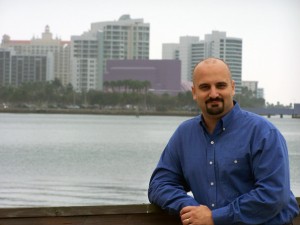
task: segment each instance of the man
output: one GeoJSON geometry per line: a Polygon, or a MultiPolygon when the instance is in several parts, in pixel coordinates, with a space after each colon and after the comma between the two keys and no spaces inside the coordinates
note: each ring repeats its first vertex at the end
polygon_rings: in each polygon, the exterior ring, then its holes
{"type": "Polygon", "coordinates": [[[193,85],[192,90],[193,98],[200,107],[202,115],[183,122],[177,129],[169,141],[151,178],[148,193],[150,202],[156,204],[170,212],[179,213],[183,225],[242,224],[289,224],[299,212],[299,208],[295,198],[290,189],[289,164],[286,142],[278,130],[267,120],[262,117],[240,109],[239,105],[233,99],[235,92],[235,84],[231,77],[228,65],[220,59],[209,58],[196,65],[193,74],[193,85]]]}

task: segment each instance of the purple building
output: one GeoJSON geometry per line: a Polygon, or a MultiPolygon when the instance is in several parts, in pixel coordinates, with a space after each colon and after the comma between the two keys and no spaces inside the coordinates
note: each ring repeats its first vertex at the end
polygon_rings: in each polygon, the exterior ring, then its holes
{"type": "Polygon", "coordinates": [[[150,90],[156,93],[163,93],[176,94],[181,91],[181,64],[179,60],[107,60],[106,67],[106,71],[104,74],[104,81],[130,80],[149,81],[151,84],[150,90]]]}

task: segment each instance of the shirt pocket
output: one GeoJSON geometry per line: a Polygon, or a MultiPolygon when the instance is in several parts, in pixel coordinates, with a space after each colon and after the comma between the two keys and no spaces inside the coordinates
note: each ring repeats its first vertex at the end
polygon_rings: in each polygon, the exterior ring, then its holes
{"type": "Polygon", "coordinates": [[[234,156],[228,156],[224,157],[218,162],[217,167],[217,173],[218,175],[220,192],[223,197],[228,200],[231,201],[235,198],[247,192],[252,188],[253,184],[253,180],[250,163],[248,157],[239,157],[232,155],[234,156]]]}

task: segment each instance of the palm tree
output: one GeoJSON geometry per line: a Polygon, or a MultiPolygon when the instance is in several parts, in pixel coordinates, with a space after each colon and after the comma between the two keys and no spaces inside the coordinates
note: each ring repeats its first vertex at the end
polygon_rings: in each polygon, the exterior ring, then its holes
{"type": "Polygon", "coordinates": [[[142,82],[145,95],[146,94],[147,94],[149,89],[151,86],[151,85],[150,81],[146,80],[142,82]]]}
{"type": "Polygon", "coordinates": [[[111,86],[111,85],[110,81],[106,81],[103,83],[105,92],[109,92],[109,90],[111,86]]]}

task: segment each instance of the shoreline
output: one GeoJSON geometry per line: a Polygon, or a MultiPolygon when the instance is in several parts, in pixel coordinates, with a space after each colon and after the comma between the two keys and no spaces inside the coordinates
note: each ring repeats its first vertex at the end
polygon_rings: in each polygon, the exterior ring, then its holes
{"type": "MultiPolygon", "coordinates": [[[[127,109],[81,109],[83,108],[75,109],[39,109],[17,108],[13,108],[5,109],[1,108],[0,113],[19,113],[46,114],[66,114],[89,115],[123,115],[144,116],[178,116],[193,117],[198,115],[201,113],[198,111],[143,111],[139,111],[132,109],[133,110],[127,109]]],[[[300,115],[299,114],[295,114],[293,115],[285,115],[290,117],[294,119],[300,119],[300,115]]],[[[266,116],[270,117],[277,116],[281,116],[283,119],[283,115],[260,115],[262,116],[266,116]]]]}
{"type": "Polygon", "coordinates": [[[83,114],[90,115],[123,115],[144,116],[186,116],[190,117],[191,116],[195,116],[199,115],[199,112],[176,111],[166,111],[162,112],[156,111],[146,111],[126,110],[122,110],[118,109],[114,110],[89,109],[26,109],[17,108],[13,109],[0,109],[0,113],[26,113],[47,114],[79,114],[85,115],[83,114]]]}

